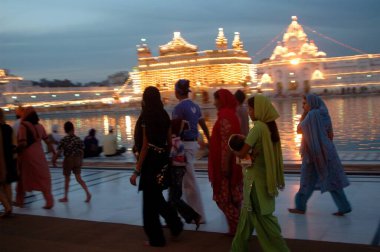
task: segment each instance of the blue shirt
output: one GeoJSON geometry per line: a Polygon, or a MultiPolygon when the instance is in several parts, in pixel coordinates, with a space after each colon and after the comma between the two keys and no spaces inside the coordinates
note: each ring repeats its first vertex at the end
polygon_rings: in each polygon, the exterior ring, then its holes
{"type": "Polygon", "coordinates": [[[185,120],[189,122],[190,129],[183,132],[181,138],[185,141],[193,140],[193,141],[197,140],[198,136],[198,130],[197,126],[199,121],[202,117],[201,111],[199,106],[192,101],[190,98],[182,100],[174,107],[172,114],[172,119],[180,119],[185,120]]]}

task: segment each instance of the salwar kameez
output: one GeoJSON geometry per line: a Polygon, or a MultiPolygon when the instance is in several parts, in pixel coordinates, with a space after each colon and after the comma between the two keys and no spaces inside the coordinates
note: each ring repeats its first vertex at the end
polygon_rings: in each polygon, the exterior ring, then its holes
{"type": "MultiPolygon", "coordinates": [[[[307,169],[301,169],[301,173],[302,173],[301,177],[307,176],[307,179],[301,179],[301,185],[300,190],[296,193],[295,198],[295,203],[296,209],[303,211],[307,211],[307,203],[309,199],[312,195],[316,188],[322,189],[323,192],[327,190],[321,188],[318,176],[316,169],[312,169],[307,171],[302,171],[307,169]]],[[[343,213],[347,213],[351,211],[351,206],[346,196],[343,188],[335,187],[331,187],[328,191],[332,195],[333,200],[337,207],[339,212],[343,213]]],[[[308,165],[304,163],[303,165],[308,165]]]]}
{"type": "MultiPolygon", "coordinates": [[[[248,244],[254,230],[256,230],[258,240],[263,251],[289,251],[285,242],[281,234],[281,229],[278,223],[277,217],[275,217],[272,213],[261,215],[256,188],[256,187],[252,185],[249,199],[250,207],[244,206],[241,211],[240,216],[239,223],[237,229],[236,234],[232,243],[231,251],[241,252],[248,251],[248,244]]],[[[274,198],[271,201],[270,204],[274,205],[274,198]]]]}
{"type": "Polygon", "coordinates": [[[306,101],[310,108],[310,110],[305,116],[298,126],[298,132],[302,134],[302,141],[300,151],[302,159],[300,187],[295,197],[295,209],[304,212],[307,210],[307,202],[314,190],[319,190],[323,193],[328,191],[331,195],[338,209],[338,214],[341,215],[351,212],[351,206],[344,192],[344,188],[348,186],[349,182],[346,175],[332,139],[329,135],[332,133],[332,125],[328,110],[322,99],[315,95],[306,95],[306,101]]]}
{"type": "Polygon", "coordinates": [[[281,230],[276,217],[272,214],[275,210],[275,197],[278,193],[278,188],[284,188],[283,163],[280,140],[273,142],[271,136],[271,132],[266,122],[274,121],[278,117],[278,113],[273,107],[268,98],[258,95],[254,99],[255,106],[254,111],[255,117],[254,126],[249,132],[245,140],[245,144],[252,148],[252,164],[244,169],[243,175],[244,179],[243,194],[243,203],[236,233],[231,246],[231,251],[236,252],[243,252],[248,251],[249,240],[254,230],[256,230],[258,240],[263,251],[274,252],[287,252],[289,250],[281,234],[281,230]]]}

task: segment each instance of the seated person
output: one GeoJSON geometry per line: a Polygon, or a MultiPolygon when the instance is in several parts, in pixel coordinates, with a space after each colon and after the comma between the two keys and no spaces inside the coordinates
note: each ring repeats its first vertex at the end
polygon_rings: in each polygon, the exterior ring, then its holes
{"type": "Polygon", "coordinates": [[[100,147],[98,143],[98,139],[95,137],[96,131],[95,129],[90,129],[88,134],[89,135],[85,137],[84,142],[85,149],[84,150],[84,158],[91,157],[98,157],[102,151],[102,147],[100,147]]]}
{"type": "Polygon", "coordinates": [[[116,156],[120,155],[126,151],[126,147],[122,147],[118,149],[117,140],[116,134],[114,134],[114,130],[112,126],[110,126],[109,129],[109,134],[104,136],[103,141],[103,152],[106,157],[109,157],[116,156]]]}

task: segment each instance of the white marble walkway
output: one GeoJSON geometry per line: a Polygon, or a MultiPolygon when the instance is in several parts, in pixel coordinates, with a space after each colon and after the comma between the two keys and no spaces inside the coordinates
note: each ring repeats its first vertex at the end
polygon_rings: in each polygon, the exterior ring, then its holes
{"type": "MultiPolygon", "coordinates": [[[[321,194],[317,191],[310,199],[308,212],[304,215],[296,215],[288,213],[287,208],[293,207],[294,194],[298,189],[299,175],[286,175],[286,188],[277,199],[277,209],[275,214],[278,216],[284,238],[291,238],[349,243],[370,244],[375,233],[380,219],[380,176],[348,176],[352,184],[345,190],[353,208],[353,212],[343,217],[337,217],[330,214],[337,210],[329,194],[321,194]]],[[[85,194],[72,176],[68,203],[59,203],[58,199],[63,196],[63,185],[64,179],[60,168],[52,168],[52,172],[54,196],[56,201],[53,209],[49,210],[42,209],[44,202],[42,195],[38,192],[28,194],[25,208],[14,208],[15,213],[36,215],[85,220],[142,225],[141,210],[141,195],[134,186],[130,185],[129,178],[131,171],[125,170],[84,169],[82,175],[93,195],[91,203],[84,203],[85,194]]],[[[197,179],[201,190],[206,213],[207,223],[200,227],[200,231],[227,232],[227,225],[224,217],[212,199],[212,191],[205,172],[197,172],[197,179]]],[[[194,229],[194,225],[186,225],[185,229],[194,229]]]]}

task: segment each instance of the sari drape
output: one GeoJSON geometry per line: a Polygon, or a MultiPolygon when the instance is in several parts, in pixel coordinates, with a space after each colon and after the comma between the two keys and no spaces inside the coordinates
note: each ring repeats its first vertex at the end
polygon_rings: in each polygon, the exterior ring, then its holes
{"type": "MultiPolygon", "coordinates": [[[[222,159],[225,158],[225,154],[229,151],[228,142],[229,137],[233,134],[240,134],[240,123],[236,113],[236,108],[237,104],[235,98],[228,90],[220,89],[219,91],[219,99],[221,106],[219,109],[217,121],[215,122],[210,140],[208,169],[209,179],[213,187],[214,194],[219,192],[221,187],[222,171],[222,159]]],[[[237,164],[235,156],[231,153],[232,156],[227,165],[230,166],[231,174],[230,181],[232,187],[242,183],[242,171],[240,165],[237,164]]]]}

